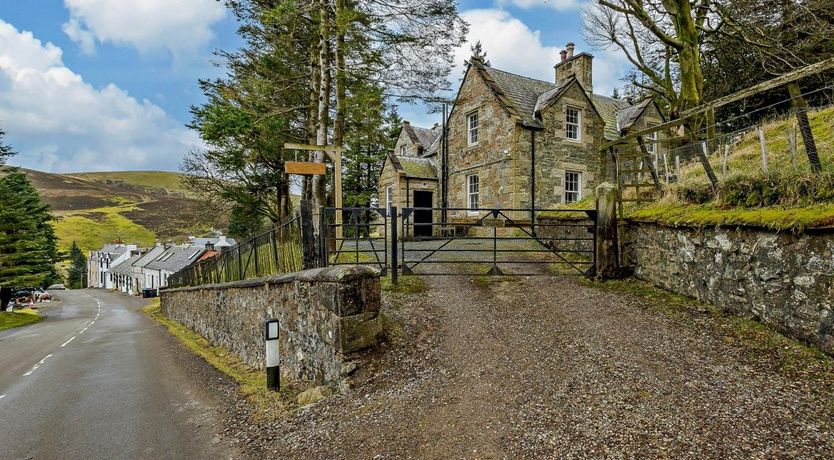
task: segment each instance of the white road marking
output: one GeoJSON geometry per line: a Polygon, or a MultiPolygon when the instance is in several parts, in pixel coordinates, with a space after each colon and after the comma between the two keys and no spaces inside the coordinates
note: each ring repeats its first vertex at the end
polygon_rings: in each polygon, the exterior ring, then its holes
{"type": "Polygon", "coordinates": [[[60,346],[60,347],[64,347],[74,340],[76,337],[77,336],[73,336],[60,346]]]}
{"type": "Polygon", "coordinates": [[[7,395],[5,394],[1,395],[0,394],[0,399],[2,399],[7,395]]]}
{"type": "Polygon", "coordinates": [[[48,358],[52,356],[52,354],[50,354],[45,357],[38,363],[34,365],[32,369],[23,375],[24,376],[28,376],[30,375],[42,365],[48,358]]]}

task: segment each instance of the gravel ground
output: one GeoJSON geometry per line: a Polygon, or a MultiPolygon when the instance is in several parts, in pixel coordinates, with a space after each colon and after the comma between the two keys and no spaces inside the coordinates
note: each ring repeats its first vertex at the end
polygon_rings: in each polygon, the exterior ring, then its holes
{"type": "Polygon", "coordinates": [[[226,434],[252,457],[305,458],[744,458],[834,458],[834,393],[831,359],[817,360],[824,372],[785,371],[783,360],[752,345],[730,340],[708,315],[667,316],[648,306],[643,298],[586,285],[574,277],[524,277],[502,282],[469,277],[434,277],[428,280],[428,291],[417,294],[386,294],[384,312],[399,324],[389,340],[365,358],[348,391],[308,407],[278,422],[251,422],[251,407],[238,401],[232,405],[226,434]]]}

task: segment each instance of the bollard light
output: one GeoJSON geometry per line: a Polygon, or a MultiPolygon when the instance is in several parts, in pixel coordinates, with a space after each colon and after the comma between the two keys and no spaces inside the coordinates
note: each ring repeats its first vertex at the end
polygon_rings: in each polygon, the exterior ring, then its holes
{"type": "Polygon", "coordinates": [[[267,388],[271,390],[280,390],[279,344],[279,319],[271,319],[264,322],[264,333],[266,357],[267,388]]]}

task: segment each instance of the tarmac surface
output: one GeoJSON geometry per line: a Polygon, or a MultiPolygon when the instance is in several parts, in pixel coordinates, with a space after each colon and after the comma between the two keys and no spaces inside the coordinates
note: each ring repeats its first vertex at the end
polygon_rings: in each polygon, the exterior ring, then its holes
{"type": "Polygon", "coordinates": [[[34,325],[0,332],[0,459],[151,458],[225,458],[236,457],[216,434],[222,431],[222,419],[215,396],[205,389],[205,373],[194,372],[188,361],[194,359],[166,331],[144,315],[141,309],[147,301],[100,290],[56,291],[61,301],[40,305],[44,320],[34,325]]]}

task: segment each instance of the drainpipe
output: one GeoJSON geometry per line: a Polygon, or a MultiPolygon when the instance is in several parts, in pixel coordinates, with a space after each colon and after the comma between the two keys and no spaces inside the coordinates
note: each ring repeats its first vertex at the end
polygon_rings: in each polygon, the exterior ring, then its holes
{"type": "Polygon", "coordinates": [[[536,162],[535,139],[535,130],[531,130],[531,201],[531,229],[534,236],[536,235],[536,218],[535,214],[536,206],[536,176],[535,172],[536,162]]]}
{"type": "Polygon", "coordinates": [[[444,101],[442,113],[441,156],[442,161],[441,176],[441,187],[442,191],[441,196],[441,204],[442,212],[441,221],[445,223],[448,221],[448,214],[447,210],[448,206],[448,142],[447,109],[447,105],[444,101]]]}
{"type": "MultiPolygon", "coordinates": [[[[406,207],[410,207],[410,178],[406,177],[406,207]]],[[[403,237],[408,237],[408,229],[404,227],[403,232],[404,233],[403,237]]]]}

